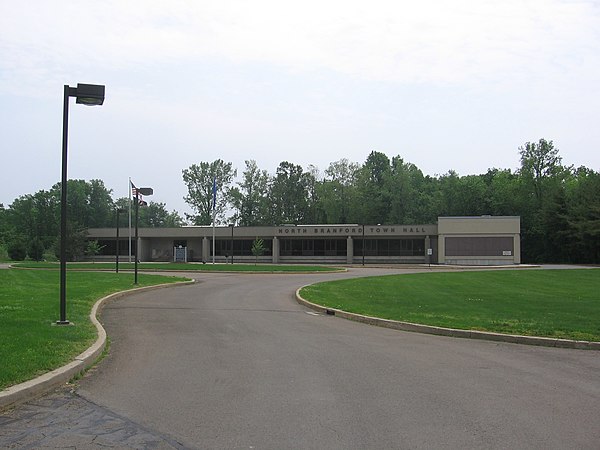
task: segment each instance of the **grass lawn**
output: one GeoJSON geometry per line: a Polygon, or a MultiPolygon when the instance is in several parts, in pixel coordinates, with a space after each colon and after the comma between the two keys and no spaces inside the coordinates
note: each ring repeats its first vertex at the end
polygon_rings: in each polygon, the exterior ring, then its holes
{"type": "MultiPolygon", "coordinates": [[[[334,272],[343,270],[343,269],[327,266],[291,265],[266,264],[262,263],[256,265],[252,263],[240,264],[215,264],[181,263],[138,263],[138,270],[149,271],[214,271],[239,272],[296,273],[319,272],[334,272]]],[[[68,269],[85,270],[115,270],[115,263],[95,262],[97,263],[68,263],[68,269]]],[[[12,264],[16,267],[32,268],[59,269],[59,262],[23,262],[12,264]]],[[[119,263],[119,270],[134,270],[134,263],[119,263]]]]}
{"type": "MultiPolygon", "coordinates": [[[[134,288],[131,274],[71,272],[67,276],[67,318],[76,326],[51,326],[59,317],[59,271],[49,271],[0,270],[0,389],[32,378],[69,362],[93,343],[97,337],[95,328],[89,320],[89,313],[96,300],[114,292],[134,288]]],[[[139,287],[184,280],[179,278],[154,275],[139,275],[139,287]]]]}
{"type": "Polygon", "coordinates": [[[329,307],[381,318],[452,328],[592,341],[600,341],[600,269],[580,269],[576,270],[514,270],[448,273],[429,273],[363,278],[320,283],[301,289],[302,297],[312,302],[329,307]]]}

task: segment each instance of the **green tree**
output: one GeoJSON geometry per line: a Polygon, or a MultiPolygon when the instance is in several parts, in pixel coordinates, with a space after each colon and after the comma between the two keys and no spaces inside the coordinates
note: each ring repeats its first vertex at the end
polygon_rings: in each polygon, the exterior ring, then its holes
{"type": "Polygon", "coordinates": [[[252,160],[245,160],[246,167],[242,175],[242,180],[237,183],[237,187],[232,188],[229,192],[230,201],[235,212],[231,219],[240,226],[248,226],[265,225],[269,224],[269,215],[268,188],[269,177],[267,171],[258,168],[256,161],[252,160]]]}
{"type": "Polygon", "coordinates": [[[44,245],[41,239],[35,236],[29,243],[28,251],[27,252],[30,258],[35,261],[42,261],[45,249],[44,245]]]}
{"type": "Polygon", "coordinates": [[[483,175],[484,181],[488,188],[489,205],[490,209],[489,214],[503,216],[519,215],[519,211],[522,211],[518,176],[509,169],[488,169],[487,173],[483,175]]]}
{"type": "Polygon", "coordinates": [[[167,227],[178,227],[183,226],[185,222],[176,211],[168,212],[164,203],[150,201],[145,207],[140,207],[138,214],[139,214],[139,226],[144,227],[162,228],[167,227]]]}
{"type": "Polygon", "coordinates": [[[539,207],[541,206],[543,199],[545,187],[548,179],[558,174],[561,170],[561,160],[558,149],[554,147],[553,141],[547,141],[542,138],[536,143],[527,142],[524,146],[519,148],[519,152],[521,156],[521,165],[520,174],[532,190],[532,192],[537,201],[539,207]]]}
{"type": "Polygon", "coordinates": [[[255,266],[258,262],[258,258],[263,255],[266,250],[263,239],[257,237],[253,242],[252,244],[251,251],[252,253],[255,257],[255,266]]]}
{"type": "Polygon", "coordinates": [[[217,223],[222,223],[225,218],[225,213],[229,189],[233,179],[236,175],[236,170],[232,170],[232,163],[218,159],[210,163],[208,162],[202,162],[195,164],[182,171],[183,179],[189,193],[183,198],[192,208],[196,214],[186,214],[186,218],[195,225],[210,225],[212,222],[213,210],[213,179],[217,188],[215,214],[217,223]]]}
{"type": "Polygon", "coordinates": [[[100,245],[98,241],[96,240],[90,240],[89,242],[88,240],[85,250],[86,257],[87,256],[91,257],[93,263],[94,261],[95,263],[95,257],[99,254],[100,254],[102,250],[105,246],[100,245]]]}
{"type": "MultiPolygon", "coordinates": [[[[519,183],[521,203],[522,235],[522,252],[524,261],[535,262],[542,262],[548,259],[557,260],[553,255],[557,250],[550,247],[550,243],[556,243],[559,230],[548,226],[548,221],[554,213],[559,213],[557,209],[562,209],[564,193],[559,191],[564,189],[565,181],[570,175],[570,171],[562,166],[559,151],[552,142],[542,138],[536,143],[528,142],[518,150],[521,156],[521,166],[519,172],[519,183]]],[[[565,231],[561,225],[561,233],[565,231]]]]}
{"type": "Polygon", "coordinates": [[[357,173],[360,166],[356,163],[351,162],[344,158],[331,163],[325,171],[325,178],[316,186],[320,210],[322,211],[322,222],[327,223],[348,223],[351,219],[351,205],[353,202],[353,197],[356,193],[355,184],[357,173]]]}
{"type": "Polygon", "coordinates": [[[306,183],[307,205],[303,223],[307,224],[322,223],[324,215],[320,203],[320,193],[319,186],[322,182],[320,172],[317,166],[309,165],[304,175],[304,178],[306,183]]]}
{"type": "Polygon", "coordinates": [[[575,171],[566,191],[568,209],[567,218],[569,225],[569,241],[572,247],[570,250],[571,262],[592,263],[600,263],[600,173],[584,167],[580,167],[575,171]]]}
{"type": "Polygon", "coordinates": [[[59,202],[56,196],[50,191],[41,190],[34,194],[29,194],[21,196],[13,201],[7,215],[7,219],[10,224],[13,231],[26,236],[27,240],[31,240],[36,237],[42,240],[45,247],[50,247],[58,235],[59,225],[59,202]]]}
{"type": "Polygon", "coordinates": [[[302,167],[283,160],[279,165],[276,171],[276,175],[271,181],[269,193],[269,197],[271,204],[271,223],[275,225],[285,223],[291,223],[300,224],[304,223],[308,215],[309,203],[309,187],[311,180],[310,174],[304,173],[302,167]]]}
{"type": "Polygon", "coordinates": [[[114,219],[114,210],[115,206],[111,195],[112,191],[106,188],[102,180],[93,179],[87,182],[89,210],[89,216],[86,222],[86,226],[90,228],[94,228],[111,226],[114,219]]]}
{"type": "Polygon", "coordinates": [[[25,259],[27,254],[27,247],[24,238],[15,237],[12,241],[8,243],[7,251],[9,258],[15,261],[21,261],[25,259]]]}
{"type": "Polygon", "coordinates": [[[422,172],[413,163],[405,163],[400,156],[392,157],[391,166],[391,171],[387,179],[385,188],[389,193],[390,203],[389,222],[394,223],[420,223],[428,221],[426,210],[429,198],[425,194],[425,178],[422,172]]]}
{"type": "MultiPolygon", "coordinates": [[[[66,248],[65,246],[66,257],[68,261],[76,261],[80,259],[84,256],[87,243],[87,233],[86,229],[74,229],[71,223],[68,222],[66,230],[66,248]]],[[[60,237],[55,241],[54,252],[57,259],[60,259],[60,237]]]]}
{"type": "Polygon", "coordinates": [[[6,237],[8,236],[9,232],[8,210],[4,206],[4,204],[0,203],[0,245],[6,245],[6,237]]]}
{"type": "Polygon", "coordinates": [[[372,151],[367,158],[364,165],[358,170],[356,182],[357,188],[357,194],[353,205],[354,211],[354,220],[360,223],[388,223],[390,206],[390,193],[387,187],[389,178],[391,173],[390,160],[386,155],[380,152],[372,151]]]}
{"type": "MultiPolygon", "coordinates": [[[[74,228],[104,227],[113,225],[114,209],[114,203],[111,196],[112,191],[106,188],[102,180],[93,180],[89,181],[81,180],[69,180],[67,186],[67,218],[74,228]]],[[[55,197],[57,206],[60,206],[61,188],[60,182],[52,187],[51,192],[55,197]]],[[[60,221],[60,211],[58,207],[56,210],[56,220],[60,221]]]]}

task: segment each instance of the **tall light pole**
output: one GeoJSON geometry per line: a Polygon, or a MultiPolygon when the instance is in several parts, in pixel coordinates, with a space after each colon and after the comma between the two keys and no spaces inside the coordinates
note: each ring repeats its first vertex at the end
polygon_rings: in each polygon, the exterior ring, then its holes
{"type": "Polygon", "coordinates": [[[149,187],[141,188],[137,188],[131,181],[131,186],[135,193],[135,248],[134,259],[135,257],[134,266],[134,284],[138,285],[138,256],[139,238],[138,229],[139,207],[140,205],[139,194],[149,196],[153,194],[153,189],[149,187]]]}
{"type": "Polygon", "coordinates": [[[76,103],[91,106],[103,104],[105,96],[105,85],[77,84],[76,88],[64,84],[63,119],[62,156],[61,197],[60,249],[60,318],[56,323],[59,325],[67,325],[70,323],[66,317],[66,255],[67,225],[67,161],[68,125],[69,101],[69,97],[76,97],[76,103]]]}

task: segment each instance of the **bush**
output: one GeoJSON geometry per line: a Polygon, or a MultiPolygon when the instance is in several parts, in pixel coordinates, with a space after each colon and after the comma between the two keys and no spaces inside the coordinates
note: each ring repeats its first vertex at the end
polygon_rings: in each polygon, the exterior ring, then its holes
{"type": "Polygon", "coordinates": [[[6,260],[10,257],[8,257],[8,253],[6,248],[4,245],[0,244],[0,261],[6,260]]]}
{"type": "Polygon", "coordinates": [[[55,262],[59,260],[60,259],[56,256],[54,251],[53,248],[49,248],[51,249],[46,250],[43,255],[43,259],[44,261],[55,262]]]}
{"type": "Polygon", "coordinates": [[[35,261],[42,261],[45,249],[43,243],[39,238],[35,237],[31,241],[29,245],[28,254],[31,259],[35,261]]]}
{"type": "MultiPolygon", "coordinates": [[[[66,253],[67,261],[78,261],[85,253],[85,246],[87,242],[87,231],[85,230],[74,231],[70,225],[67,226],[66,253]]],[[[60,260],[60,238],[55,241],[54,248],[55,257],[60,260]]]]}
{"type": "Polygon", "coordinates": [[[20,240],[15,240],[8,244],[7,250],[9,258],[15,261],[23,261],[26,257],[27,253],[27,249],[24,241],[20,240]]]}

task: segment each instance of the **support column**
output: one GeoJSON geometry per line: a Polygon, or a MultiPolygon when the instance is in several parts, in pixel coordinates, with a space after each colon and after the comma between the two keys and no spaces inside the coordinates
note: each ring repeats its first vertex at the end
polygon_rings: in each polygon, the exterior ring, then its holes
{"type": "Polygon", "coordinates": [[[520,238],[520,234],[515,234],[513,240],[513,260],[514,264],[521,264],[521,249],[520,238]]]}
{"type": "Polygon", "coordinates": [[[136,243],[137,247],[138,250],[137,251],[139,263],[140,262],[145,260],[144,255],[143,241],[141,237],[138,237],[138,239],[136,243]]]}
{"type": "Polygon", "coordinates": [[[440,234],[438,237],[438,261],[441,265],[446,263],[445,256],[445,235],[440,234]]]}
{"type": "Polygon", "coordinates": [[[428,234],[425,238],[425,263],[430,264],[431,264],[432,257],[433,256],[428,254],[428,251],[431,247],[431,240],[429,235],[428,234]]]}
{"type": "Polygon", "coordinates": [[[347,241],[347,264],[352,264],[354,255],[353,250],[353,240],[351,236],[348,236],[347,241]]]}
{"type": "Polygon", "coordinates": [[[272,260],[273,264],[278,264],[279,262],[279,242],[278,238],[274,235],[272,242],[272,260]]]}
{"type": "Polygon", "coordinates": [[[204,262],[208,262],[209,258],[209,241],[208,239],[205,235],[202,240],[202,261],[204,262]]]}

